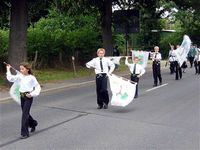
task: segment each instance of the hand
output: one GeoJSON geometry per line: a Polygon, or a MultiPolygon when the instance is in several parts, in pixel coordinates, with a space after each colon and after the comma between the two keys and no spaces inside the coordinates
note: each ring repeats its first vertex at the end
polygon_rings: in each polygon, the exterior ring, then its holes
{"type": "Polygon", "coordinates": [[[31,98],[32,97],[31,94],[26,94],[26,97],[31,98]]]}
{"type": "Polygon", "coordinates": [[[110,75],[111,77],[112,73],[108,72],[107,75],[108,77],[110,75]]]}
{"type": "Polygon", "coordinates": [[[6,66],[9,71],[11,67],[11,66],[12,65],[8,64],[6,66]]]}
{"type": "Polygon", "coordinates": [[[140,76],[142,75],[137,75],[138,78],[142,77],[140,76]]]}

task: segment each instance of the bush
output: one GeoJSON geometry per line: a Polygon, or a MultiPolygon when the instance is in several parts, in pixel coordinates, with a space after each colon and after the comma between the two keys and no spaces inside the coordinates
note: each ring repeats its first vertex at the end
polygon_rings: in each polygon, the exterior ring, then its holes
{"type": "Polygon", "coordinates": [[[28,54],[30,59],[33,60],[36,51],[38,51],[38,66],[43,66],[56,67],[56,64],[68,64],[71,59],[71,56],[76,56],[79,63],[83,64],[91,58],[91,53],[93,54],[100,45],[101,42],[99,29],[96,24],[96,18],[93,16],[78,16],[73,18],[52,12],[47,19],[43,18],[33,26],[29,28],[28,33],[28,54]]]}

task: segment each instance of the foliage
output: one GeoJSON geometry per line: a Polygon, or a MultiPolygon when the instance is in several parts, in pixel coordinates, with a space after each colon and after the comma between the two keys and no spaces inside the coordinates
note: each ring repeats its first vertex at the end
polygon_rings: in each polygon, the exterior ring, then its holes
{"type": "Polygon", "coordinates": [[[39,54],[39,59],[43,66],[51,66],[51,67],[55,66],[55,63],[59,63],[59,55],[62,54],[63,58],[62,60],[64,64],[70,61],[71,56],[74,55],[76,56],[78,61],[83,63],[91,57],[91,53],[95,52],[100,45],[101,41],[100,40],[100,35],[96,21],[97,23],[95,16],[85,16],[81,15],[73,18],[56,12],[57,11],[51,11],[48,17],[40,19],[40,21],[35,24],[34,27],[29,28],[28,37],[28,50],[32,59],[34,56],[34,52],[37,50],[39,54]]]}
{"type": "Polygon", "coordinates": [[[0,57],[6,56],[7,55],[8,41],[8,31],[6,30],[0,30],[0,44],[1,42],[0,47],[0,57]]]}

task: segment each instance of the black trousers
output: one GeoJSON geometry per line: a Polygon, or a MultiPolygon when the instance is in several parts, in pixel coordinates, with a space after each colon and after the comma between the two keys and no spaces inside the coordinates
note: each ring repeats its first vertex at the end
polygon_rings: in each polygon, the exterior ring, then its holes
{"type": "Polygon", "coordinates": [[[24,136],[29,135],[29,132],[28,127],[33,127],[37,126],[37,121],[33,119],[31,115],[30,114],[30,110],[33,100],[33,98],[21,97],[21,106],[22,112],[21,127],[21,135],[24,136]]]}
{"type": "Polygon", "coordinates": [[[152,67],[153,71],[154,85],[157,85],[158,84],[158,80],[159,78],[159,82],[162,83],[162,79],[161,75],[160,64],[159,62],[153,62],[152,67]]]}
{"type": "Polygon", "coordinates": [[[200,61],[196,61],[195,59],[194,64],[195,68],[195,72],[196,74],[200,74],[200,61]]]}
{"type": "Polygon", "coordinates": [[[175,80],[178,80],[182,78],[182,69],[177,61],[175,61],[175,80]]]}
{"type": "Polygon", "coordinates": [[[103,106],[103,104],[104,104],[108,105],[109,101],[109,97],[107,87],[107,80],[108,78],[106,74],[97,74],[96,77],[96,87],[97,99],[97,103],[99,106],[103,106]]]}
{"type": "Polygon", "coordinates": [[[174,70],[175,66],[174,61],[170,62],[170,72],[172,75],[175,71],[174,72],[175,68],[174,70]]]}
{"type": "Polygon", "coordinates": [[[188,59],[190,63],[190,67],[194,66],[193,65],[194,59],[194,57],[188,57],[188,59]]]}
{"type": "Polygon", "coordinates": [[[135,98],[138,97],[138,88],[139,78],[135,75],[131,75],[131,81],[136,82],[137,83],[136,88],[135,94],[135,98]]]}

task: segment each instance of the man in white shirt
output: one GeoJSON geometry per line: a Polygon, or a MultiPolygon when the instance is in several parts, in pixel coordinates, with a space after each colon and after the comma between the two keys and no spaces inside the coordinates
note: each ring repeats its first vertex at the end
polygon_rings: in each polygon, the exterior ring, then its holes
{"type": "Polygon", "coordinates": [[[138,57],[134,57],[133,60],[133,64],[130,64],[128,61],[128,57],[126,57],[125,64],[128,66],[131,73],[131,81],[135,82],[137,83],[136,87],[135,96],[134,98],[137,98],[138,96],[138,88],[139,78],[145,73],[145,69],[139,64],[138,65],[139,59],[138,57]]]}
{"type": "Polygon", "coordinates": [[[154,85],[155,86],[157,86],[158,82],[158,78],[159,79],[159,83],[162,84],[162,79],[161,75],[160,62],[162,58],[161,55],[161,53],[159,53],[159,47],[157,46],[154,47],[154,52],[152,56],[152,60],[153,62],[152,67],[153,71],[154,85]]]}
{"type": "Polygon", "coordinates": [[[98,106],[97,109],[102,109],[102,108],[106,109],[108,108],[109,98],[107,87],[107,74],[111,74],[114,71],[115,67],[114,63],[109,59],[105,57],[105,49],[101,48],[100,47],[97,51],[97,56],[99,57],[94,58],[86,64],[87,69],[88,68],[92,68],[95,69],[96,79],[96,84],[97,102],[98,106]]]}

